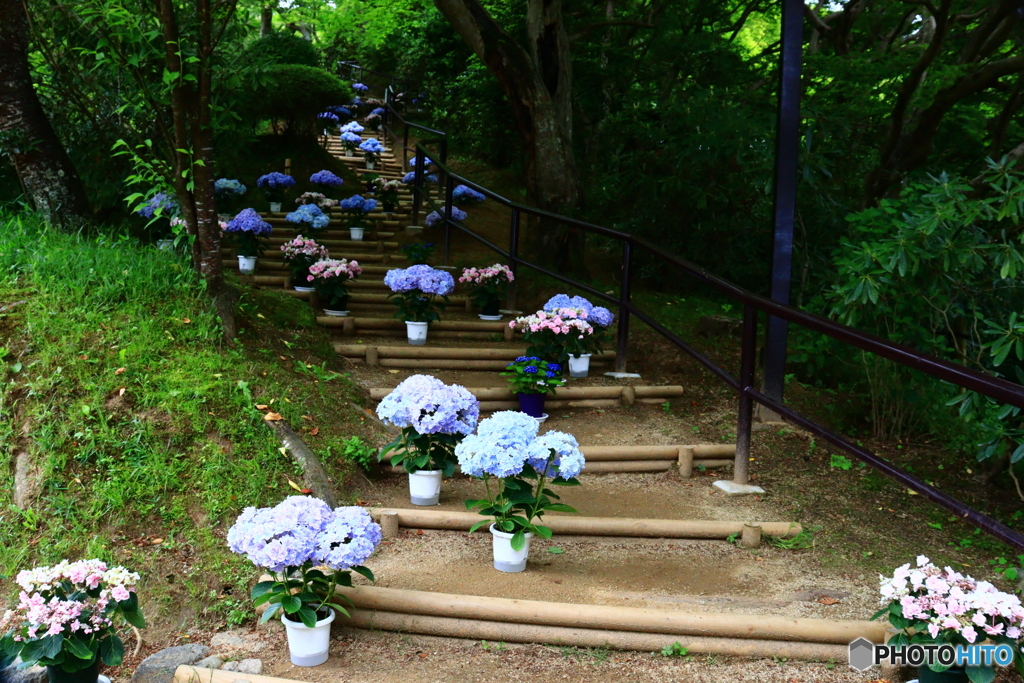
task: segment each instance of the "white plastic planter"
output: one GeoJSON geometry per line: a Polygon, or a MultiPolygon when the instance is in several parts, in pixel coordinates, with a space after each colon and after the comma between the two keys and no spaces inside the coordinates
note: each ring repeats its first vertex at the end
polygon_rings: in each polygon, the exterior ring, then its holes
{"type": "Polygon", "coordinates": [[[365,228],[361,227],[351,227],[350,230],[350,239],[354,241],[362,241],[364,236],[364,232],[365,228]]]}
{"type": "Polygon", "coordinates": [[[525,544],[521,550],[513,550],[511,544],[512,534],[497,530],[495,526],[491,525],[490,530],[493,541],[493,567],[501,572],[514,573],[525,571],[532,537],[533,533],[526,533],[525,544]]]}
{"type": "Polygon", "coordinates": [[[239,255],[238,258],[239,268],[239,272],[243,274],[251,274],[255,271],[257,259],[255,256],[243,256],[239,255]]]}
{"type": "Polygon", "coordinates": [[[346,148],[344,151],[344,156],[347,158],[354,158],[355,155],[352,149],[346,148]]]}
{"type": "Polygon", "coordinates": [[[311,292],[315,291],[315,288],[313,287],[297,286],[293,286],[294,290],[300,292],[311,292]]]}
{"type": "Polygon", "coordinates": [[[592,354],[583,354],[579,356],[569,355],[569,362],[570,377],[577,378],[583,378],[588,377],[589,373],[590,360],[592,354]]]}
{"type": "Polygon", "coordinates": [[[328,659],[330,638],[330,624],[335,620],[335,613],[330,611],[329,616],[316,622],[315,626],[311,628],[306,626],[302,623],[293,621],[282,615],[282,622],[286,629],[291,662],[296,665],[309,667],[323,664],[328,659]]]}
{"type": "Polygon", "coordinates": [[[326,309],[324,309],[324,313],[328,316],[339,317],[347,317],[350,312],[346,310],[347,311],[341,311],[326,309]]]}
{"type": "Polygon", "coordinates": [[[367,160],[365,163],[367,171],[368,170],[374,170],[376,162],[367,160]]]}
{"type": "Polygon", "coordinates": [[[490,315],[478,314],[479,319],[483,321],[501,321],[503,316],[499,314],[500,315],[490,315]]]}
{"type": "Polygon", "coordinates": [[[168,250],[173,249],[174,243],[174,239],[161,239],[157,241],[157,248],[163,250],[168,250]]]}
{"type": "Polygon", "coordinates": [[[410,501],[413,505],[424,506],[438,505],[443,475],[442,470],[418,470],[408,474],[410,497],[410,501]]]}
{"type": "Polygon", "coordinates": [[[282,206],[281,202],[270,202],[270,211],[273,213],[280,213],[282,206]]]}
{"type": "Polygon", "coordinates": [[[420,322],[406,321],[408,342],[412,345],[426,345],[429,323],[425,322],[420,322]]]}

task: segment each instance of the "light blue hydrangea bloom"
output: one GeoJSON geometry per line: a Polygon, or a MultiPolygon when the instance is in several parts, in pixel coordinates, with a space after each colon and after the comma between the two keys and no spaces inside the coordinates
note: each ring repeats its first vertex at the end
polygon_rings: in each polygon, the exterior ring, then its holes
{"type": "Polygon", "coordinates": [[[358,134],[364,131],[366,129],[356,121],[351,121],[342,126],[339,130],[343,133],[349,132],[351,133],[358,134]]]}
{"type": "MultiPolygon", "coordinates": [[[[414,155],[408,159],[408,163],[411,167],[415,167],[417,163],[417,155],[414,155]]],[[[423,155],[424,163],[425,168],[433,163],[429,156],[423,155]]]]}
{"type": "Polygon", "coordinates": [[[375,138],[370,138],[360,144],[359,149],[367,153],[378,155],[383,153],[385,150],[384,146],[375,138]]]}
{"type": "Polygon", "coordinates": [[[289,222],[307,224],[316,229],[320,229],[325,227],[329,224],[330,220],[329,216],[322,211],[319,207],[314,204],[307,204],[300,206],[294,211],[287,214],[285,218],[289,222]]]}
{"type": "Polygon", "coordinates": [[[326,565],[332,569],[344,571],[362,565],[372,554],[382,539],[381,528],[362,507],[337,507],[332,513],[332,518],[327,522],[318,538],[313,557],[316,563],[326,565]]]}
{"type": "Polygon", "coordinates": [[[353,132],[343,132],[340,137],[343,143],[344,143],[348,146],[357,146],[361,143],[362,139],[359,135],[353,132]]]}
{"type": "Polygon", "coordinates": [[[588,320],[591,324],[603,327],[609,327],[614,321],[614,314],[610,312],[606,307],[594,306],[590,312],[588,320]]]}
{"type": "Polygon", "coordinates": [[[312,557],[318,538],[330,518],[331,510],[322,500],[301,496],[291,496],[274,508],[246,508],[229,531],[227,537],[229,548],[236,553],[243,554],[255,565],[279,572],[286,568],[300,566],[312,557]]]}
{"type": "Polygon", "coordinates": [[[521,473],[530,452],[530,445],[537,433],[538,427],[537,421],[524,413],[516,411],[502,411],[494,413],[491,417],[480,422],[477,434],[466,437],[454,450],[462,471],[469,476],[482,477],[486,474],[501,478],[515,476],[521,473]]]}
{"type": "MultiPolygon", "coordinates": [[[[415,179],[415,171],[411,171],[402,178],[401,182],[405,184],[412,184],[415,179]]],[[[426,183],[437,183],[437,177],[435,174],[431,174],[425,173],[423,176],[423,181],[426,183]]]]}
{"type": "Polygon", "coordinates": [[[385,284],[394,292],[405,292],[416,290],[429,294],[444,296],[451,294],[455,286],[454,279],[450,273],[437,269],[425,264],[418,264],[405,269],[395,269],[388,271],[384,279],[385,284]]]}
{"type": "Polygon", "coordinates": [[[411,428],[420,434],[471,434],[476,428],[479,417],[479,401],[464,387],[457,385],[447,385],[435,377],[426,375],[413,375],[402,382],[378,404],[377,413],[381,420],[400,428],[411,428]]]}
{"type": "Polygon", "coordinates": [[[531,445],[527,460],[533,469],[547,477],[566,479],[571,479],[579,475],[585,467],[584,457],[574,436],[563,432],[551,431],[535,439],[531,445]],[[555,451],[555,458],[548,467],[548,461],[551,451],[555,451]]]}
{"type": "MultiPolygon", "coordinates": [[[[424,225],[427,227],[432,227],[443,222],[444,218],[442,214],[437,211],[432,211],[424,220],[424,225]]],[[[469,215],[458,207],[452,206],[451,218],[456,221],[460,222],[466,219],[469,215]]]]}

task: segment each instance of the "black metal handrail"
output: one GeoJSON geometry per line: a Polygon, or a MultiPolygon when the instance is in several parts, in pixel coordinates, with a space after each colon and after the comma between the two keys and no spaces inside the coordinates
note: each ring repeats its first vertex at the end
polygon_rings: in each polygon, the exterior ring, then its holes
{"type": "MultiPolygon", "coordinates": [[[[780,402],[765,395],[754,386],[758,312],[774,316],[822,334],[1006,404],[1024,408],[1024,387],[913,349],[752,293],[642,238],[533,207],[506,198],[450,170],[445,159],[431,159],[445,178],[445,205],[439,208],[422,185],[426,170],[423,157],[431,153],[419,143],[415,170],[413,223],[417,223],[420,199],[444,218],[444,259],[449,262],[452,226],[477,240],[508,260],[516,276],[521,265],[573,286],[595,298],[618,306],[617,370],[625,370],[630,316],[635,317],[662,335],[739,393],[737,443],[733,480],[741,484],[748,483],[753,404],[757,402],[873,467],[903,485],[1020,551],[1024,551],[1024,535],[976,510],[780,402]],[[744,305],[740,377],[735,377],[631,302],[633,248],[640,248],[691,278],[708,285],[744,305]],[[521,220],[525,213],[619,241],[623,247],[621,282],[618,298],[519,256],[518,249],[521,220]],[[466,185],[512,210],[509,248],[502,248],[452,218],[452,194],[457,183],[466,185]]],[[[398,121],[405,122],[396,112],[390,111],[398,121]]]]}

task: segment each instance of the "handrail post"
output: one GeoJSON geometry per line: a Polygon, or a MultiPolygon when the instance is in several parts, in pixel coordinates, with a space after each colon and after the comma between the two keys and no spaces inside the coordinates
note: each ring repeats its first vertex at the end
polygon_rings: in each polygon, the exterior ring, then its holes
{"type": "Polygon", "coordinates": [[[454,184],[451,176],[447,174],[445,189],[444,220],[444,234],[443,257],[443,262],[445,266],[450,266],[451,227],[452,220],[454,184]]]}
{"type": "Polygon", "coordinates": [[[403,133],[402,156],[403,161],[401,170],[404,172],[407,167],[408,160],[407,156],[408,152],[409,136],[409,128],[408,123],[403,120],[403,133]]]}
{"type": "Polygon", "coordinates": [[[419,225],[419,217],[421,201],[420,193],[423,187],[424,161],[424,157],[418,154],[416,157],[415,172],[413,190],[413,214],[412,225],[419,225]]]}
{"type": "Polygon", "coordinates": [[[749,468],[752,422],[752,413],[753,403],[748,392],[753,388],[755,376],[757,325],[757,311],[751,304],[745,304],[742,328],[742,342],[738,408],[737,436],[733,480],[737,484],[746,485],[749,481],[749,468]]]}
{"type": "Polygon", "coordinates": [[[615,364],[616,372],[626,372],[627,352],[629,329],[629,308],[631,296],[631,275],[632,245],[631,241],[624,241],[623,248],[618,328],[616,360],[615,364]]]}
{"type": "Polygon", "coordinates": [[[516,310],[516,301],[518,274],[518,252],[519,234],[521,217],[519,209],[512,207],[511,214],[510,239],[509,256],[510,254],[510,262],[509,266],[514,278],[509,284],[508,293],[508,307],[512,310],[516,310]]]}

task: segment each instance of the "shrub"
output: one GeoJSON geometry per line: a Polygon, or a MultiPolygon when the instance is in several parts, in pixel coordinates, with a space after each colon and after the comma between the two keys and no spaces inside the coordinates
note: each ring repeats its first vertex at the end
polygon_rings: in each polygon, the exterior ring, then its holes
{"type": "Polygon", "coordinates": [[[246,100],[250,103],[249,118],[253,123],[268,119],[283,122],[289,131],[301,135],[316,135],[316,116],[327,106],[342,100],[348,96],[346,85],[339,79],[321,68],[296,64],[280,64],[269,68],[263,81],[246,100]]]}
{"type": "Polygon", "coordinates": [[[272,33],[253,42],[245,51],[244,58],[247,63],[252,63],[270,65],[302,65],[310,67],[316,67],[320,66],[319,54],[311,42],[294,35],[285,33],[272,33]]]}

